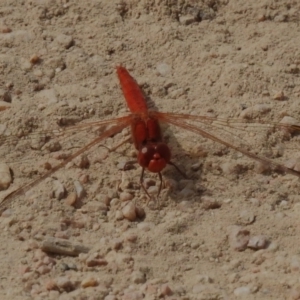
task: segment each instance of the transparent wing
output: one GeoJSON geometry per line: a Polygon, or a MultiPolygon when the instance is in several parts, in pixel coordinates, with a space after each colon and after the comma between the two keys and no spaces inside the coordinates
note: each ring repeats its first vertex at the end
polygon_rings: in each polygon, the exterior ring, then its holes
{"type": "Polygon", "coordinates": [[[292,139],[292,135],[296,135],[300,133],[300,126],[297,124],[268,123],[263,121],[257,121],[253,122],[243,119],[232,119],[218,118],[207,116],[196,116],[183,114],[179,114],[152,112],[152,115],[162,122],[168,123],[185,129],[189,131],[200,135],[204,138],[215,142],[237,151],[263,164],[271,166],[275,169],[283,171],[300,177],[300,172],[289,166],[284,163],[284,159],[288,159],[288,155],[295,155],[295,151],[299,150],[297,137],[292,139]]]}
{"type": "Polygon", "coordinates": [[[21,187],[7,195],[0,204],[0,208],[1,210],[7,206],[16,196],[23,194],[66,165],[80,155],[86,152],[96,145],[105,140],[105,139],[118,133],[131,124],[132,115],[129,116],[106,120],[79,124],[79,125],[68,127],[62,130],[43,130],[33,132],[20,137],[13,135],[6,136],[2,135],[0,139],[1,143],[2,159],[4,158],[4,162],[10,161],[12,162],[16,161],[21,162],[18,158],[22,157],[21,161],[26,161],[25,157],[32,163],[33,155],[28,154],[34,152],[32,148],[39,150],[37,156],[41,156],[42,149],[47,143],[50,148],[50,152],[55,152],[55,144],[58,140],[62,140],[65,144],[68,139],[70,153],[59,163],[54,165],[50,170],[21,187]],[[82,146],[78,146],[78,143],[74,143],[74,136],[84,140],[89,137],[91,132],[96,132],[104,126],[113,126],[103,132],[91,141],[82,146]],[[56,138],[53,148],[49,145],[49,141],[53,139],[56,138]],[[80,149],[74,150],[73,144],[80,149]]]}

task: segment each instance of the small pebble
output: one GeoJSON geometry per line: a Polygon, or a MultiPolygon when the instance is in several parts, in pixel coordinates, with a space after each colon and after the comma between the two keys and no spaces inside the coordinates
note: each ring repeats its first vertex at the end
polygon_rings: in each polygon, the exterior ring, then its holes
{"type": "Polygon", "coordinates": [[[20,60],[20,68],[24,71],[28,71],[32,69],[32,65],[29,60],[22,58],[20,60]]]}
{"type": "Polygon", "coordinates": [[[5,190],[9,187],[12,182],[12,179],[9,167],[7,164],[0,164],[0,190],[5,190]]]}
{"type": "Polygon", "coordinates": [[[206,197],[202,197],[202,201],[203,207],[205,210],[216,209],[220,208],[221,207],[221,203],[214,199],[215,198],[206,197]]]}
{"type": "Polygon", "coordinates": [[[164,77],[164,76],[168,76],[170,74],[171,70],[171,69],[170,65],[169,65],[165,63],[161,63],[157,65],[156,68],[156,69],[158,73],[159,74],[164,77]]]}
{"type": "Polygon", "coordinates": [[[115,238],[117,239],[113,239],[111,243],[112,247],[114,250],[118,250],[121,249],[123,242],[123,240],[119,238],[115,238]]]}
{"type": "Polygon", "coordinates": [[[57,289],[57,283],[52,279],[48,279],[50,280],[46,281],[45,286],[46,289],[50,291],[50,290],[54,290],[57,289]]]}
{"type": "Polygon", "coordinates": [[[84,279],[83,279],[81,283],[81,287],[85,288],[89,287],[93,287],[98,285],[98,281],[93,277],[88,277],[84,279]]]}
{"type": "Polygon", "coordinates": [[[157,195],[159,190],[159,187],[157,186],[150,186],[147,190],[147,192],[151,195],[157,195]]]}
{"type": "Polygon", "coordinates": [[[300,270],[300,258],[297,256],[293,256],[291,260],[291,262],[290,266],[292,271],[295,272],[299,272],[300,270]]]}
{"type": "Polygon", "coordinates": [[[213,283],[213,279],[207,275],[200,274],[196,276],[197,281],[200,283],[213,283]]]}
{"type": "Polygon", "coordinates": [[[25,265],[26,266],[21,266],[18,271],[18,272],[20,275],[24,275],[26,273],[31,271],[29,266],[25,265]]]}
{"type": "Polygon", "coordinates": [[[51,268],[47,266],[43,265],[44,266],[40,266],[36,271],[41,275],[43,275],[49,273],[51,270],[51,268]]]}
{"type": "Polygon", "coordinates": [[[191,24],[195,22],[196,22],[196,18],[192,15],[182,15],[181,17],[180,15],[179,21],[181,24],[186,25],[186,26],[191,24]]]}
{"type": "Polygon", "coordinates": [[[146,282],[146,278],[145,274],[140,271],[133,271],[131,275],[131,281],[136,284],[146,283],[144,282],[146,282]]]}
{"type": "Polygon", "coordinates": [[[35,64],[36,64],[40,61],[40,57],[36,54],[33,54],[30,58],[30,63],[35,64]]]}
{"type": "Polygon", "coordinates": [[[243,225],[247,225],[252,224],[255,220],[255,215],[251,212],[247,210],[244,210],[240,212],[240,221],[243,225]]]}
{"type": "Polygon", "coordinates": [[[136,212],[136,208],[134,203],[133,202],[129,202],[122,210],[122,213],[125,218],[130,221],[132,221],[136,220],[137,217],[136,212]]]}
{"type": "Polygon", "coordinates": [[[74,285],[72,281],[67,277],[60,277],[56,279],[56,283],[57,287],[66,291],[70,291],[74,289],[74,285]]]}
{"type": "Polygon", "coordinates": [[[6,218],[11,217],[12,217],[12,216],[14,212],[12,209],[7,209],[3,211],[1,215],[1,216],[6,218]]]}
{"type": "Polygon", "coordinates": [[[132,234],[127,235],[125,239],[125,240],[130,242],[133,243],[137,241],[138,236],[136,234],[130,233],[132,234]]]}
{"type": "Polygon", "coordinates": [[[252,249],[254,250],[265,249],[268,245],[268,240],[265,236],[261,235],[256,236],[250,237],[249,241],[247,245],[247,247],[252,249]]]}
{"type": "Polygon", "coordinates": [[[275,94],[273,97],[274,100],[277,100],[282,101],[286,99],[286,98],[283,91],[280,91],[276,93],[275,94]]]}
{"type": "Polygon", "coordinates": [[[107,260],[100,258],[95,258],[91,257],[86,260],[86,265],[89,267],[102,266],[106,266],[108,264],[107,260]]]}
{"type": "Polygon", "coordinates": [[[123,296],[122,295],[122,300],[141,300],[145,299],[145,295],[141,292],[137,291],[132,291],[128,292],[125,292],[123,296]]]}
{"type": "Polygon", "coordinates": [[[201,163],[195,163],[197,164],[193,164],[191,167],[191,171],[192,170],[195,172],[199,170],[201,166],[201,163]]]}
{"type": "Polygon", "coordinates": [[[85,195],[86,194],[85,190],[79,181],[75,180],[77,181],[74,181],[74,186],[77,197],[78,200],[82,200],[82,199],[85,195]]]}
{"type": "Polygon", "coordinates": [[[43,263],[46,265],[51,265],[49,264],[54,265],[56,264],[56,261],[52,258],[48,256],[47,256],[43,259],[43,263]]]}
{"type": "Polygon", "coordinates": [[[96,197],[98,201],[103,203],[107,206],[110,206],[111,202],[112,199],[107,195],[105,194],[99,194],[101,195],[97,195],[96,197]]]}
{"type": "Polygon", "coordinates": [[[90,162],[87,156],[87,155],[84,154],[80,156],[74,161],[76,165],[76,166],[82,169],[87,168],[90,166],[90,162]]]}
{"type": "Polygon", "coordinates": [[[194,195],[194,191],[191,189],[187,187],[183,188],[179,193],[180,197],[185,198],[187,198],[194,195]]]}
{"type": "Polygon", "coordinates": [[[55,41],[66,49],[68,49],[74,44],[74,40],[73,40],[72,36],[70,36],[63,34],[59,34],[55,39],[55,41]]]}
{"type": "Polygon", "coordinates": [[[70,192],[65,200],[65,204],[69,206],[76,206],[77,198],[77,196],[75,192],[71,192],[71,194],[70,192]]]}
{"type": "Polygon", "coordinates": [[[122,202],[129,201],[133,199],[134,197],[131,193],[125,192],[121,192],[119,198],[122,202]]]}
{"type": "Polygon", "coordinates": [[[136,206],[135,209],[136,214],[137,218],[142,219],[144,218],[146,214],[144,208],[140,206],[136,206]]]}
{"type": "Polygon", "coordinates": [[[143,183],[144,183],[144,185],[146,188],[147,190],[150,186],[154,186],[156,185],[156,181],[151,178],[146,178],[143,183]]]}
{"type": "Polygon", "coordinates": [[[124,216],[122,212],[118,210],[117,212],[116,210],[115,216],[116,220],[123,220],[124,218],[124,216]]]}
{"type": "MultiPolygon", "coordinates": [[[[11,107],[11,103],[10,103],[3,101],[0,100],[0,111],[2,111],[10,108],[11,107]]],[[[3,126],[4,125],[0,125],[2,128],[3,126]]]]}
{"type": "Polygon", "coordinates": [[[0,28],[0,32],[3,33],[8,33],[12,32],[12,29],[9,27],[5,25],[1,25],[0,28]]]}
{"type": "Polygon", "coordinates": [[[38,249],[34,251],[34,254],[33,259],[35,262],[41,260],[42,260],[48,255],[40,249],[38,249]]]}
{"type": "Polygon", "coordinates": [[[242,286],[237,288],[236,288],[233,293],[234,293],[235,296],[239,297],[246,296],[252,294],[251,289],[250,287],[246,286],[242,286]]]}
{"type": "Polygon", "coordinates": [[[138,229],[142,231],[149,231],[155,227],[155,224],[151,222],[141,222],[143,223],[138,223],[137,226],[138,229]]]}
{"type": "Polygon", "coordinates": [[[54,185],[54,189],[53,192],[56,199],[60,200],[64,198],[65,194],[66,191],[64,186],[60,181],[56,180],[54,180],[53,185],[54,185]]]}
{"type": "Polygon", "coordinates": [[[7,103],[11,103],[12,102],[12,98],[10,93],[9,92],[4,90],[5,89],[0,89],[0,100],[7,103]]]}
{"type": "Polygon", "coordinates": [[[187,212],[192,212],[193,210],[193,203],[190,201],[184,201],[186,200],[182,201],[177,205],[179,206],[177,206],[180,211],[187,212]]]}
{"type": "Polygon", "coordinates": [[[241,112],[240,117],[246,119],[254,119],[260,116],[261,115],[265,114],[270,111],[271,111],[271,106],[268,104],[257,104],[248,108],[247,108],[241,112]]]}
{"type": "Polygon", "coordinates": [[[163,284],[160,289],[160,294],[163,296],[171,296],[173,293],[171,289],[168,285],[169,284],[163,284]]]}
{"type": "Polygon", "coordinates": [[[116,198],[112,198],[114,199],[111,199],[110,204],[110,206],[114,207],[112,206],[116,206],[120,203],[120,199],[116,198]]]}
{"type": "Polygon", "coordinates": [[[280,122],[278,123],[283,125],[282,128],[285,131],[291,133],[297,132],[299,130],[295,129],[300,126],[300,122],[296,119],[292,117],[288,116],[284,116],[280,122]]]}
{"type": "Polygon", "coordinates": [[[239,226],[234,225],[228,227],[229,243],[232,248],[237,251],[243,251],[247,248],[250,237],[250,232],[247,230],[239,226]]]}

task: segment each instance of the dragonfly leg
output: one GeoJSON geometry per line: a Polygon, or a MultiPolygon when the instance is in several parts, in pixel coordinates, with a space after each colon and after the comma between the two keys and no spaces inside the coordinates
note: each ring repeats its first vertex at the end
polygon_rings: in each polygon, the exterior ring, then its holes
{"type": "Polygon", "coordinates": [[[142,168],[142,170],[140,180],[140,185],[144,191],[145,193],[148,197],[147,205],[147,207],[149,203],[152,198],[148,192],[145,186],[144,185],[143,180],[145,168],[142,168]]]}
{"type": "MultiPolygon", "coordinates": [[[[145,168],[142,168],[142,171],[140,179],[140,184],[145,193],[148,196],[147,207],[149,203],[153,198],[154,197],[151,197],[146,188],[144,185],[143,180],[145,168]]],[[[162,188],[163,182],[162,175],[160,171],[158,174],[160,180],[160,184],[159,189],[157,195],[158,208],[160,206],[159,201],[159,196],[162,188]]]]}
{"type": "Polygon", "coordinates": [[[177,165],[172,162],[170,162],[167,164],[174,166],[172,167],[176,167],[175,168],[184,178],[188,178],[188,177],[177,165]]]}
{"type": "Polygon", "coordinates": [[[162,187],[163,181],[162,176],[160,171],[158,174],[160,180],[160,184],[158,194],[157,195],[157,199],[159,199],[159,197],[162,187]]]}

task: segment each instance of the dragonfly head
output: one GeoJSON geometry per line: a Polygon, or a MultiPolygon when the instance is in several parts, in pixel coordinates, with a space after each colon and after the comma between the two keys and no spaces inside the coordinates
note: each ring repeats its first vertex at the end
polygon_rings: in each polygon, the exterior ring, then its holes
{"type": "Polygon", "coordinates": [[[169,148],[166,144],[162,143],[157,143],[153,144],[150,144],[142,146],[139,151],[138,156],[138,161],[140,165],[144,168],[147,168],[150,172],[157,173],[162,171],[170,161],[171,157],[171,153],[169,148]]]}

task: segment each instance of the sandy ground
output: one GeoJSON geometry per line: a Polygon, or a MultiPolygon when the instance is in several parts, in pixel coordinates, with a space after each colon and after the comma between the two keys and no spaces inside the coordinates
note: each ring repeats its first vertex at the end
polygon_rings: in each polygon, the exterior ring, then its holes
{"type": "MultiPolygon", "coordinates": [[[[128,114],[115,71],[115,65],[123,64],[136,79],[148,97],[149,106],[155,110],[223,118],[247,118],[260,124],[239,127],[232,121],[231,127],[217,126],[216,122],[205,125],[220,137],[252,151],[293,167],[299,156],[299,138],[296,132],[271,131],[264,122],[280,122],[286,115],[300,120],[300,82],[299,78],[300,50],[300,1],[268,0],[261,1],[215,0],[152,1],[148,0],[117,1],[1,0],[0,5],[0,85],[1,107],[9,108],[0,112],[1,162],[8,164],[13,175],[12,184],[0,193],[1,201],[8,194],[42,175],[99,134],[98,126],[86,127],[79,124],[103,120],[128,114]],[[76,127],[62,127],[65,122],[76,127]]],[[[299,177],[270,170],[239,153],[180,128],[164,126],[165,137],[172,150],[174,162],[189,176],[186,180],[170,166],[163,173],[165,184],[158,207],[151,202],[146,206],[147,198],[139,185],[140,169],[137,164],[127,171],[123,171],[124,162],[135,160],[133,146],[128,142],[109,154],[107,147],[114,147],[131,134],[128,129],[102,142],[106,147],[96,146],[83,157],[78,158],[22,195],[12,198],[0,219],[0,299],[87,299],[124,300],[137,299],[300,299],[300,220],[299,177]],[[51,253],[45,247],[54,241],[68,242],[74,255],[51,253]],[[74,182],[81,199],[76,200],[74,182]]],[[[155,175],[146,172],[145,179],[149,192],[156,193],[159,181],[155,175]]]]}

